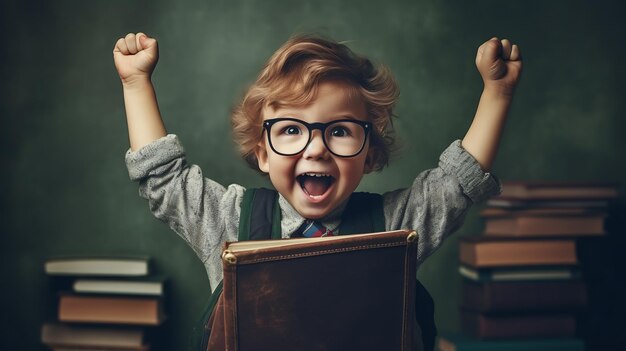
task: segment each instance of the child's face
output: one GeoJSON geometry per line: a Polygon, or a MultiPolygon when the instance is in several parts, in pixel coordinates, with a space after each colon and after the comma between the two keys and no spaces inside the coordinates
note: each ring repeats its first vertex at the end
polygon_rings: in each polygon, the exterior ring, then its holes
{"type": "MultiPolygon", "coordinates": [[[[278,155],[270,146],[266,130],[263,141],[257,147],[256,154],[261,171],[268,173],[273,185],[303,217],[311,219],[321,218],[329,214],[346,200],[357,187],[366,169],[366,163],[369,146],[369,137],[360,153],[351,157],[340,157],[331,153],[323,142],[321,130],[317,129],[312,131],[310,143],[300,153],[290,156],[278,155]]],[[[263,112],[264,120],[289,117],[301,120],[308,123],[326,123],[343,119],[351,119],[361,121],[367,121],[366,107],[360,98],[351,96],[349,86],[345,82],[329,81],[319,84],[316,98],[309,105],[294,107],[265,108],[263,112]]]]}

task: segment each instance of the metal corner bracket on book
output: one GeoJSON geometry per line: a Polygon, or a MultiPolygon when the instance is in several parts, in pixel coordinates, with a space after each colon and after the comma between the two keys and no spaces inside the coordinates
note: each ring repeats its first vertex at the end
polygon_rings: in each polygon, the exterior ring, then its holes
{"type": "Polygon", "coordinates": [[[406,239],[408,243],[412,243],[412,242],[416,241],[418,236],[416,231],[411,231],[408,235],[406,239]]]}
{"type": "Polygon", "coordinates": [[[231,264],[233,265],[237,263],[237,258],[231,251],[227,250],[225,250],[222,255],[222,258],[225,263],[231,264]]]}

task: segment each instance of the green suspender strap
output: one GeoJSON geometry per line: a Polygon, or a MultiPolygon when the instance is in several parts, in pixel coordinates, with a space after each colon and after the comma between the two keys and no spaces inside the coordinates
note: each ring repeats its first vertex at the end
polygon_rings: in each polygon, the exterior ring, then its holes
{"type": "Polygon", "coordinates": [[[278,193],[274,190],[262,188],[256,189],[247,189],[244,194],[241,205],[238,241],[253,240],[282,239],[280,207],[278,201],[278,193]]]}
{"type": "Polygon", "coordinates": [[[381,195],[377,194],[361,192],[356,192],[351,195],[342,216],[342,221],[339,230],[340,235],[369,233],[385,231],[385,223],[383,205],[383,200],[381,195]]]}

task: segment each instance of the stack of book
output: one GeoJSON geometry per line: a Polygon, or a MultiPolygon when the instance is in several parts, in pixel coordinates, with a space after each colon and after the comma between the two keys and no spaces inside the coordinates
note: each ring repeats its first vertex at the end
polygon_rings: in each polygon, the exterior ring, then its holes
{"type": "Polygon", "coordinates": [[[147,351],[151,350],[149,332],[163,322],[165,318],[163,309],[164,277],[150,275],[149,259],[145,257],[64,257],[48,259],[45,263],[44,268],[46,274],[52,277],[57,295],[57,311],[54,321],[45,323],[42,327],[41,341],[54,351],[77,350],[136,350],[147,351]]]}
{"type": "Polygon", "coordinates": [[[439,341],[440,351],[449,350],[452,344],[458,350],[488,349],[527,350],[584,349],[583,342],[577,336],[578,317],[587,305],[587,290],[581,272],[577,251],[577,239],[581,237],[601,237],[606,235],[604,225],[610,201],[617,197],[617,186],[605,183],[503,182],[503,194],[488,201],[487,206],[481,213],[485,222],[484,235],[461,237],[459,251],[459,272],[464,277],[461,307],[461,321],[464,337],[445,335],[439,341]]]}

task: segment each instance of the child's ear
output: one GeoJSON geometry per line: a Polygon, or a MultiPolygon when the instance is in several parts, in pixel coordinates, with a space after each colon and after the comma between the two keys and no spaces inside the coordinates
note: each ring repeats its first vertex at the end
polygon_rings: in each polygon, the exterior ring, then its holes
{"type": "Polygon", "coordinates": [[[261,141],[256,147],[255,151],[255,155],[257,159],[259,169],[263,172],[265,173],[269,173],[269,168],[268,155],[266,147],[264,141],[261,141]]]}

